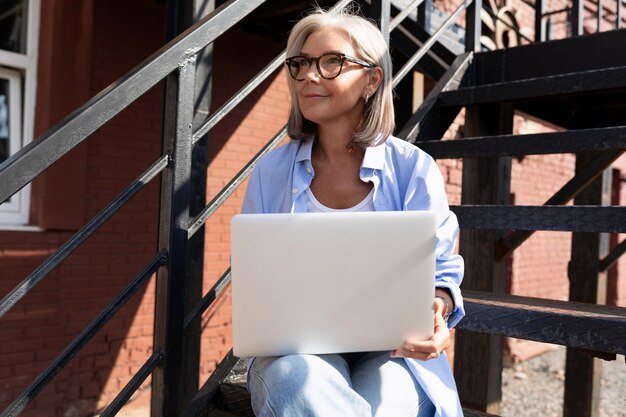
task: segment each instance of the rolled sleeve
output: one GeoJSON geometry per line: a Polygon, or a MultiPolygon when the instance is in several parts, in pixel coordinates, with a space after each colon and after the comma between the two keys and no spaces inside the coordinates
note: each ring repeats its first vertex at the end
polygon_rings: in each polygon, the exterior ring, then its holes
{"type": "Polygon", "coordinates": [[[414,198],[404,204],[409,209],[432,211],[435,215],[437,224],[436,235],[436,272],[435,287],[448,289],[453,299],[455,307],[448,319],[448,326],[452,329],[461,319],[465,313],[460,287],[464,272],[464,261],[462,257],[454,252],[459,229],[456,216],[449,208],[443,178],[434,160],[427,154],[423,154],[422,163],[416,165],[412,180],[407,191],[414,198]]]}

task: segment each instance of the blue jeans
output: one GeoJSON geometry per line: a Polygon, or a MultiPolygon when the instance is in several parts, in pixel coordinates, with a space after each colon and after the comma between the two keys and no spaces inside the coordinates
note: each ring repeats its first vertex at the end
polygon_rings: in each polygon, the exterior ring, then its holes
{"type": "Polygon", "coordinates": [[[250,368],[248,386],[251,396],[252,407],[257,417],[330,417],[334,416],[351,417],[432,417],[435,410],[434,406],[401,358],[390,358],[389,352],[372,352],[370,353],[315,355],[293,355],[278,357],[256,358],[250,368]]]}

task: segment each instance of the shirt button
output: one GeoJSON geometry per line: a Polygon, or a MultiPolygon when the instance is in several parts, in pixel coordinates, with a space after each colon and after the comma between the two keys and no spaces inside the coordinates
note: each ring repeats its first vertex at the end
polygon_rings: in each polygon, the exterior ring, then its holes
{"type": "Polygon", "coordinates": [[[293,194],[296,194],[298,192],[297,188],[293,188],[292,191],[293,194]]]}
{"type": "Polygon", "coordinates": [[[307,173],[311,174],[312,173],[312,169],[309,167],[306,168],[307,173]]]}

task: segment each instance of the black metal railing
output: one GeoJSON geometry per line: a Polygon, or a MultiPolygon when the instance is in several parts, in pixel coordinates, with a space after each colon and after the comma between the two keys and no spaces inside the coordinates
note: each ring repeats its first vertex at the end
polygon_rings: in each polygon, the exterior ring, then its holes
{"type": "MultiPolygon", "coordinates": [[[[555,15],[563,14],[567,15],[565,20],[569,27],[570,36],[578,36],[584,34],[584,28],[583,24],[585,8],[585,2],[582,0],[573,0],[572,6],[550,11],[545,10],[546,4],[546,0],[535,0],[534,4],[528,1],[524,1],[535,9],[535,41],[540,42],[551,39],[551,32],[552,20],[555,15]]],[[[614,11],[604,7],[602,0],[588,1],[588,4],[596,4],[595,14],[596,26],[596,32],[602,31],[602,23],[605,21],[610,23],[610,17],[614,15],[613,29],[620,29],[622,26],[623,15],[622,14],[622,0],[615,0],[615,9],[614,11]]],[[[593,14],[592,9],[589,13],[593,14]]]]}
{"type": "MultiPolygon", "coordinates": [[[[2,413],[2,417],[17,416],[81,349],[147,281],[157,271],[157,314],[173,314],[167,296],[176,290],[168,287],[168,276],[164,271],[174,271],[186,257],[175,245],[173,250],[170,242],[186,241],[189,219],[184,216],[185,200],[182,196],[189,179],[189,151],[192,145],[192,133],[189,129],[193,98],[185,95],[194,90],[194,59],[200,51],[264,2],[263,0],[241,1],[231,0],[166,45],[126,75],[101,92],[44,134],[0,165],[0,201],[5,201],[54,163],[162,80],[166,79],[168,108],[166,114],[163,154],[158,160],[108,205],[0,301],[0,319],[6,313],[137,193],[161,173],[162,179],[161,219],[159,244],[160,252],[139,275],[58,356],[2,413]]],[[[176,341],[165,345],[163,335],[165,329],[159,329],[157,324],[155,332],[161,334],[161,339],[156,338],[153,354],[107,408],[103,415],[115,415],[146,378],[152,373],[154,385],[177,387],[178,380],[158,370],[177,367],[179,349],[176,341]],[[164,376],[169,376],[172,380],[165,382],[164,376]]],[[[160,415],[175,415],[175,400],[162,396],[160,415]]],[[[168,332],[179,334],[174,327],[170,325],[168,332]]]]}
{"type": "MultiPolygon", "coordinates": [[[[2,413],[2,417],[17,416],[78,352],[156,271],[157,275],[154,352],[138,372],[101,415],[114,416],[148,376],[153,375],[153,416],[190,415],[206,406],[223,377],[237,360],[229,353],[189,404],[180,404],[178,399],[183,397],[181,364],[184,359],[183,341],[186,332],[216,300],[230,282],[230,269],[226,271],[189,314],[185,314],[183,297],[185,280],[174,278],[187,276],[187,242],[232,193],[244,182],[258,161],[284,138],[286,131],[284,126],[194,218],[189,215],[191,152],[194,145],[259,85],[282,66],[285,56],[284,52],[275,57],[266,67],[194,131],[192,127],[196,58],[203,49],[265,1],[261,0],[230,0],[158,51],[133,70],[89,101],[54,127],[0,165],[0,201],[6,200],[162,80],[166,81],[166,101],[162,155],[124,191],[0,301],[0,319],[5,314],[151,180],[161,174],[158,253],[142,272],[80,334],[2,413]]],[[[466,11],[466,52],[455,69],[466,68],[474,52],[480,49],[480,18],[481,0],[468,0],[460,5],[394,76],[393,85],[397,85],[409,73],[461,14],[466,11]]],[[[414,1],[392,19],[388,0],[366,2],[379,21],[385,38],[389,40],[391,32],[401,25],[403,20],[422,5],[422,0],[414,1]]],[[[509,215],[523,220],[534,208],[504,209],[486,220],[472,214],[473,207],[461,207],[456,209],[475,228],[494,227],[494,223],[509,215]]],[[[553,207],[543,211],[550,211],[551,220],[545,220],[545,228],[569,228],[579,212],[568,211],[564,219],[561,208],[553,207]]],[[[611,218],[612,210],[608,209],[592,209],[606,218],[611,218]]],[[[338,10],[346,6],[351,0],[343,0],[336,3],[332,10],[338,10]]],[[[411,123],[421,122],[424,111],[419,109],[411,123]]],[[[523,229],[527,226],[521,221],[513,226],[523,229]]],[[[510,228],[512,223],[505,221],[500,227],[510,228]]],[[[588,225],[581,225],[575,230],[587,230],[588,225]]],[[[537,0],[538,11],[543,0],[537,0]]],[[[605,231],[619,230],[611,227],[605,231]]]]}

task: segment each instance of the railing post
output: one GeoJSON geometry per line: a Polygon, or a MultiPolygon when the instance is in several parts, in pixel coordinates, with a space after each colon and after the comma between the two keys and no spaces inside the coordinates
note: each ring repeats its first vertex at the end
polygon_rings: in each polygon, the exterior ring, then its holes
{"type": "Polygon", "coordinates": [[[432,0],[425,0],[417,7],[417,23],[422,26],[422,27],[429,35],[431,32],[431,22],[433,5],[432,0]]]}
{"type": "MultiPolygon", "coordinates": [[[[185,283],[185,318],[189,315],[202,299],[204,270],[205,230],[203,225],[189,240],[187,263],[187,275],[185,283]]],[[[183,340],[183,361],[180,365],[183,369],[182,402],[186,404],[192,400],[199,388],[201,337],[201,321],[199,317],[191,323],[186,330],[183,340]]],[[[167,39],[171,40],[215,9],[215,0],[196,0],[188,1],[167,0],[167,39]]],[[[210,44],[199,52],[196,65],[193,128],[194,132],[203,124],[209,113],[211,94],[213,45],[210,44]]],[[[206,206],[206,193],[208,158],[207,147],[208,135],[205,135],[193,145],[191,160],[190,189],[191,196],[189,214],[192,219],[206,206]]]]}
{"type": "MultiPolygon", "coordinates": [[[[582,302],[593,304],[606,304],[607,275],[606,271],[600,272],[600,260],[606,257],[609,251],[609,237],[607,233],[579,233],[572,233],[571,258],[568,266],[569,288],[569,301],[582,302]]],[[[566,358],[563,415],[570,417],[596,417],[600,415],[599,408],[602,364],[599,359],[591,357],[578,349],[568,348],[566,358]]],[[[574,198],[574,205],[582,205],[607,206],[611,201],[611,167],[604,171],[603,175],[596,179],[574,198]]],[[[577,173],[591,161],[598,154],[588,153],[581,153],[576,155],[576,169],[577,173]]]]}
{"type": "Polygon", "coordinates": [[[481,48],[481,43],[480,39],[481,35],[481,20],[482,0],[465,0],[471,2],[466,11],[466,23],[465,46],[466,52],[479,52],[481,48]]]}
{"type": "Polygon", "coordinates": [[[572,8],[571,19],[572,36],[577,36],[582,35],[584,30],[583,23],[583,16],[584,12],[583,7],[583,0],[573,0],[573,4],[572,8]]]}
{"type": "Polygon", "coordinates": [[[371,7],[371,16],[375,19],[379,21],[379,27],[383,35],[383,37],[387,45],[389,45],[390,37],[390,16],[391,4],[390,0],[372,0],[371,7]]]}
{"type": "Polygon", "coordinates": [[[154,370],[152,382],[152,400],[151,413],[152,417],[178,416],[184,408],[183,398],[184,380],[183,364],[184,357],[183,344],[185,312],[185,282],[187,274],[188,237],[190,197],[190,185],[194,86],[196,56],[192,55],[176,71],[167,77],[165,88],[165,103],[162,152],[170,156],[170,168],[163,173],[161,180],[161,195],[159,213],[159,250],[165,250],[168,255],[168,265],[157,272],[154,341],[154,349],[164,352],[164,359],[162,365],[154,370]]]}
{"type": "MultiPolygon", "coordinates": [[[[456,333],[455,340],[454,372],[462,404],[467,407],[494,414],[500,414],[501,386],[503,359],[503,336],[467,332],[459,329],[456,333]]],[[[461,231],[459,251],[465,260],[465,277],[461,289],[498,293],[504,293],[506,286],[509,257],[496,260],[495,247],[505,234],[503,230],[475,230],[467,229],[461,231]]],[[[505,205],[510,203],[511,158],[507,157],[463,158],[462,205],[485,204],[505,205]]],[[[467,107],[465,118],[465,137],[473,137],[512,133],[514,109],[512,104],[491,104],[467,107]]]]}
{"type": "Polygon", "coordinates": [[[546,28],[544,19],[545,5],[545,0],[535,0],[535,42],[544,42],[546,39],[546,28]]]}
{"type": "Polygon", "coordinates": [[[602,16],[602,0],[597,0],[597,31],[598,33],[601,32],[602,16]]]}

